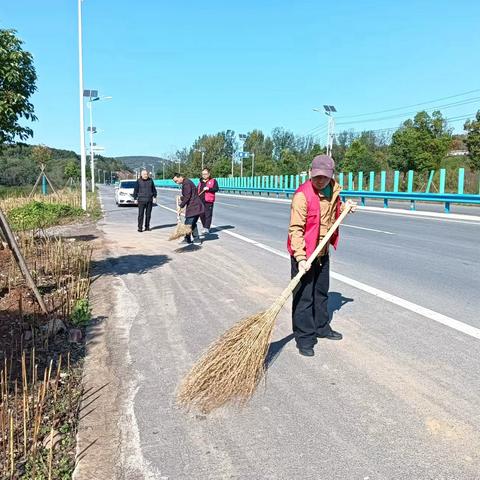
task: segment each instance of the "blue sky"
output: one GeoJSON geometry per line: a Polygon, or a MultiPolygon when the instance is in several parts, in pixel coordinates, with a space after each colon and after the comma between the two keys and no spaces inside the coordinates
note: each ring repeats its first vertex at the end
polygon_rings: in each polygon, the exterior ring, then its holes
{"type": "MultiPolygon", "coordinates": [[[[338,112],[337,128],[376,129],[394,127],[403,120],[398,114],[417,110],[413,107],[389,113],[346,118],[341,117],[402,107],[480,89],[480,65],[477,60],[480,47],[480,3],[471,0],[445,1],[412,1],[348,0],[332,2],[321,1],[247,0],[236,2],[213,0],[194,1],[122,0],[84,0],[84,88],[98,89],[101,95],[111,95],[113,100],[95,104],[96,143],[106,147],[105,155],[166,155],[192,143],[199,135],[229,129],[244,133],[257,127],[268,133],[276,126],[288,128],[298,134],[317,133],[323,143],[326,117],[311,110],[326,103],[336,105],[338,112]],[[355,121],[359,123],[340,126],[340,122],[355,121]]],[[[17,0],[0,2],[0,28],[15,28],[25,43],[25,48],[33,53],[38,76],[38,90],[33,99],[39,120],[33,125],[35,136],[32,142],[79,151],[78,110],[77,0],[17,0]]],[[[453,118],[474,113],[480,106],[479,91],[430,104],[424,107],[460,102],[465,104],[443,109],[445,116],[453,118]]],[[[451,125],[461,131],[463,119],[451,125]]]]}

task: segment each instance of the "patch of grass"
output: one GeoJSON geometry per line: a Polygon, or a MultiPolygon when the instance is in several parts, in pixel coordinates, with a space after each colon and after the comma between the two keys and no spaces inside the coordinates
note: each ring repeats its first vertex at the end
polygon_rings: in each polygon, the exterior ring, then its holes
{"type": "Polygon", "coordinates": [[[48,227],[63,223],[67,220],[85,215],[82,209],[65,204],[59,203],[46,203],[37,201],[33,201],[22,206],[13,209],[8,212],[8,219],[11,225],[14,230],[31,230],[48,227]]]}
{"type": "Polygon", "coordinates": [[[98,220],[103,217],[103,213],[101,207],[100,201],[99,200],[98,189],[94,192],[89,192],[87,195],[87,211],[90,216],[93,220],[98,220]]]}
{"type": "Polygon", "coordinates": [[[73,324],[77,326],[87,326],[91,319],[91,310],[88,299],[84,298],[76,301],[76,302],[72,310],[71,317],[70,319],[73,324]]]}
{"type": "Polygon", "coordinates": [[[17,197],[21,197],[29,194],[32,188],[31,186],[24,186],[14,187],[2,185],[0,185],[0,199],[12,197],[16,198],[17,197]]]}

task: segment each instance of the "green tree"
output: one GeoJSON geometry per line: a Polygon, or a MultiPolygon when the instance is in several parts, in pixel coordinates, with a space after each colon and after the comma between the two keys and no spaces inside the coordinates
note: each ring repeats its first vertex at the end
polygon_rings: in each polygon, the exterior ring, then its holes
{"type": "Polygon", "coordinates": [[[16,35],[16,31],[0,29],[0,145],[13,142],[17,136],[21,141],[33,136],[33,130],[25,126],[21,126],[19,121],[23,118],[32,121],[38,120],[34,112],[34,105],[28,100],[36,89],[36,75],[32,55],[28,52],[24,51],[22,47],[23,43],[16,35]]]}
{"type": "Polygon", "coordinates": [[[465,123],[464,128],[467,133],[467,138],[466,136],[465,143],[469,152],[469,165],[472,170],[476,171],[480,170],[480,110],[476,112],[476,116],[474,120],[469,120],[465,123]]]}
{"type": "Polygon", "coordinates": [[[413,120],[409,119],[393,134],[390,149],[390,165],[395,168],[403,172],[410,170],[421,172],[432,169],[438,169],[442,161],[446,156],[451,146],[452,140],[451,130],[448,129],[446,121],[438,110],[430,116],[427,112],[423,111],[416,114],[413,120]]]}
{"type": "Polygon", "coordinates": [[[72,179],[76,180],[80,179],[81,174],[80,167],[80,166],[77,161],[73,160],[69,160],[66,164],[64,170],[64,174],[67,179],[73,178],[72,179]]]}

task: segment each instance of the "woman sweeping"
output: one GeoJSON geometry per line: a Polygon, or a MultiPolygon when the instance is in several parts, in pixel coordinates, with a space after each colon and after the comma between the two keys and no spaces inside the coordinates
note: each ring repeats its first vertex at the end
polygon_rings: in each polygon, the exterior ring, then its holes
{"type": "Polygon", "coordinates": [[[217,181],[211,177],[210,169],[206,168],[202,170],[202,175],[198,187],[198,192],[204,205],[204,213],[200,216],[203,228],[203,233],[206,234],[210,233],[210,229],[212,221],[214,203],[215,201],[215,194],[219,191],[219,187],[217,181]]]}

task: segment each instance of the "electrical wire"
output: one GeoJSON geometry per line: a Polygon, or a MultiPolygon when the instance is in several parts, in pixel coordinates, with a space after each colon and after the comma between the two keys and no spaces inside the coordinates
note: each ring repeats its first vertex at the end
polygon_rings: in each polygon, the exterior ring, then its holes
{"type": "Polygon", "coordinates": [[[440,98],[433,100],[418,103],[409,105],[402,107],[398,107],[390,109],[382,110],[373,112],[357,114],[349,115],[344,115],[336,116],[337,119],[346,118],[354,118],[373,115],[392,112],[394,111],[398,111],[406,109],[438,102],[467,95],[474,93],[480,92],[480,88],[465,92],[440,98]]]}

